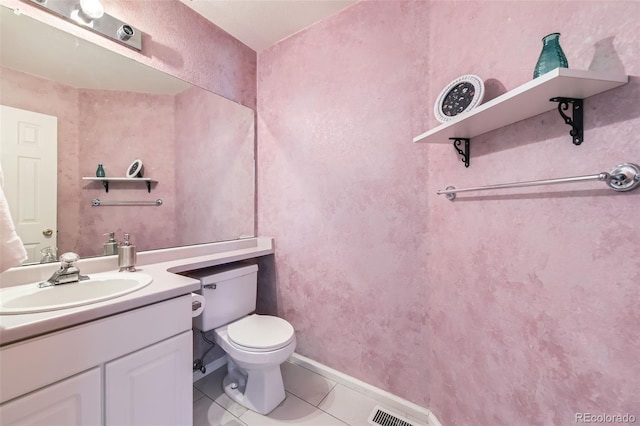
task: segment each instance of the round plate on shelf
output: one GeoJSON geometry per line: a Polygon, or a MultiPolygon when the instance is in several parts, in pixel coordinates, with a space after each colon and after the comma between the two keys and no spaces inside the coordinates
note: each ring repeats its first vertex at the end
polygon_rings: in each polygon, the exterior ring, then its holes
{"type": "Polygon", "coordinates": [[[128,168],[126,173],[126,177],[129,178],[135,178],[135,177],[139,178],[143,177],[142,169],[143,165],[141,160],[140,159],[136,159],[128,168]]]}
{"type": "Polygon", "coordinates": [[[484,95],[484,84],[481,78],[475,75],[464,75],[454,80],[443,89],[438,97],[434,107],[435,118],[442,123],[445,123],[457,119],[460,115],[468,112],[480,104],[484,95]]]}

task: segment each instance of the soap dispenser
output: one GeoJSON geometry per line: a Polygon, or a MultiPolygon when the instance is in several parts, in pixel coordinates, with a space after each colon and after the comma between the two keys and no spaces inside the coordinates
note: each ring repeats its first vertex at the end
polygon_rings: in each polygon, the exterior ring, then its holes
{"type": "Polygon", "coordinates": [[[115,239],[115,232],[109,232],[102,235],[109,235],[109,240],[104,243],[103,248],[104,255],[113,255],[118,254],[118,243],[115,239]]]}
{"type": "Polygon", "coordinates": [[[135,265],[137,260],[136,247],[131,244],[128,233],[124,233],[124,241],[118,248],[118,255],[119,271],[121,272],[125,271],[132,272],[136,271],[135,265]]]}

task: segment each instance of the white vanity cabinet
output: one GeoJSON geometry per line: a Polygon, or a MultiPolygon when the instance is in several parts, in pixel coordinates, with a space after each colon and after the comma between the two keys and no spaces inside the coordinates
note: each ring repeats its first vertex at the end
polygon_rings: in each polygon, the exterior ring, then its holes
{"type": "Polygon", "coordinates": [[[192,423],[192,358],[191,295],[182,296],[6,346],[0,347],[0,425],[6,425],[187,425],[192,423]]]}
{"type": "Polygon", "coordinates": [[[101,376],[99,367],[64,380],[24,396],[15,399],[0,406],[0,423],[4,426],[31,425],[76,425],[97,426],[101,425],[101,407],[102,403],[101,392],[101,376]]]}
{"type": "Polygon", "coordinates": [[[192,366],[192,332],[186,332],[170,339],[106,364],[105,411],[106,425],[190,425],[192,421],[192,373],[185,379],[185,366],[192,366]]]}

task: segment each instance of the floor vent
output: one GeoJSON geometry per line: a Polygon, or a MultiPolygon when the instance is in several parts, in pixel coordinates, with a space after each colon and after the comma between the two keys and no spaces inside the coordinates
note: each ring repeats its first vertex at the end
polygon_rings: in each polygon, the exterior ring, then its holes
{"type": "Polygon", "coordinates": [[[368,422],[373,425],[386,426],[420,426],[415,423],[411,422],[407,419],[380,407],[376,406],[369,417],[368,422]]]}

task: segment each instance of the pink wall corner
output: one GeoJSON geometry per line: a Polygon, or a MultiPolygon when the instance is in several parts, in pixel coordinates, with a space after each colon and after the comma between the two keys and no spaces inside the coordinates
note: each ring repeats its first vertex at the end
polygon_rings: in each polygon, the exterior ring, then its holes
{"type": "Polygon", "coordinates": [[[175,118],[176,137],[175,150],[176,184],[176,225],[179,230],[176,238],[184,244],[191,244],[227,240],[254,234],[254,191],[255,187],[254,162],[254,111],[208,92],[193,88],[176,95],[175,118]],[[207,191],[207,197],[202,196],[203,191],[207,191]]]}
{"type": "Polygon", "coordinates": [[[274,271],[266,297],[297,330],[299,353],[429,408],[447,425],[574,424],[576,412],[640,415],[640,375],[637,304],[640,299],[640,223],[635,219],[640,191],[619,195],[599,183],[520,190],[483,197],[461,195],[453,204],[435,192],[451,184],[460,187],[601,172],[624,161],[639,162],[640,83],[638,2],[375,2],[362,2],[258,54],[258,232],[278,240],[274,271]],[[572,68],[616,72],[632,76],[629,85],[585,100],[585,143],[573,146],[566,127],[555,110],[473,139],[471,167],[465,170],[450,145],[412,144],[412,137],[438,124],[432,116],[433,103],[441,88],[460,75],[473,73],[493,82],[492,91],[509,90],[530,80],[541,46],[540,37],[555,30],[562,33],[561,42],[572,68]]]}
{"type": "Polygon", "coordinates": [[[176,228],[166,224],[175,224],[175,166],[173,161],[175,134],[175,124],[173,118],[175,114],[174,95],[155,95],[118,91],[90,90],[79,90],[79,108],[83,112],[79,126],[79,142],[82,161],[79,167],[81,176],[95,176],[97,165],[102,162],[107,177],[125,177],[129,165],[136,159],[143,160],[144,176],[158,181],[149,194],[143,182],[110,182],[108,194],[100,182],[87,181],[83,183],[81,214],[79,229],[80,239],[79,249],[83,256],[98,255],[103,253],[104,233],[117,232],[117,240],[122,241],[122,234],[130,233],[139,251],[174,246],[176,228]],[[96,198],[106,201],[153,201],[159,198],[163,200],[162,206],[114,206],[93,207],[90,201],[96,198]],[[128,126],[121,126],[124,121],[128,126]]]}
{"type": "Polygon", "coordinates": [[[247,106],[255,109],[256,95],[256,52],[204,18],[178,0],[103,0],[106,13],[131,24],[143,33],[143,49],[140,53],[70,23],[22,0],[0,0],[0,4],[14,9],[18,8],[25,14],[120,54],[131,58],[247,106]]]}
{"type": "Polygon", "coordinates": [[[57,205],[58,215],[57,246],[60,253],[69,251],[78,252],[79,248],[78,244],[77,225],[80,220],[80,205],[81,201],[78,196],[81,186],[78,164],[79,153],[78,136],[78,95],[77,90],[71,87],[6,68],[0,68],[0,103],[5,105],[49,115],[57,117],[58,135],[58,190],[57,205]]]}
{"type": "Polygon", "coordinates": [[[426,95],[425,68],[428,58],[428,28],[422,22],[428,11],[428,3],[366,2],[355,6],[259,54],[258,84],[258,233],[275,237],[276,290],[264,291],[277,301],[278,314],[291,321],[297,331],[298,352],[338,370],[426,406],[427,402],[428,322],[426,273],[430,246],[427,224],[429,195],[424,189],[427,176],[426,147],[413,145],[410,139],[417,133],[426,95]]]}

